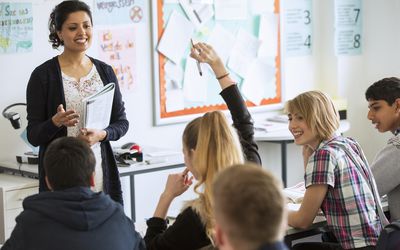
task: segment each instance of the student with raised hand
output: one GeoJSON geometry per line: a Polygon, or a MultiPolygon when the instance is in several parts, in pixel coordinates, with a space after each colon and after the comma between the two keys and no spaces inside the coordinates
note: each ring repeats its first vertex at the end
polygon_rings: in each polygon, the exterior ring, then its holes
{"type": "Polygon", "coordinates": [[[115,201],[123,203],[121,185],[117,166],[110,143],[120,138],[128,131],[129,123],[126,117],[124,105],[118,84],[117,78],[111,66],[91,57],[85,54],[92,42],[92,17],[90,8],[86,3],[78,0],[73,0],[62,2],[55,6],[49,17],[49,41],[55,50],[62,46],[63,50],[61,54],[43,63],[33,71],[29,80],[26,93],[27,103],[27,136],[30,143],[35,146],[39,146],[39,162],[38,166],[39,180],[39,192],[48,191],[44,178],[46,174],[43,167],[43,161],[47,147],[52,140],[64,136],[70,136],[77,137],[91,145],[97,159],[96,172],[96,187],[98,191],[102,190],[111,196],[115,201]],[[90,128],[83,128],[83,123],[81,119],[83,113],[82,100],[111,82],[115,82],[115,89],[109,127],[102,130],[90,128]]]}
{"type": "Polygon", "coordinates": [[[53,141],[47,149],[44,161],[44,167],[46,171],[45,179],[51,191],[37,194],[26,198],[23,202],[24,211],[16,219],[16,225],[10,237],[5,243],[2,250],[54,250],[84,250],[88,249],[105,250],[145,250],[145,244],[141,236],[137,233],[131,220],[125,216],[123,208],[120,204],[114,201],[107,195],[102,192],[94,192],[90,189],[95,186],[95,166],[96,162],[94,154],[88,144],[74,137],[62,137],[53,141]]]}
{"type": "Polygon", "coordinates": [[[369,110],[367,118],[372,121],[378,131],[382,133],[390,131],[394,136],[388,140],[386,145],[376,156],[371,167],[380,195],[387,194],[391,220],[400,220],[400,214],[400,141],[400,79],[395,77],[385,78],[374,83],[368,88],[365,94],[369,110]]]}
{"type": "Polygon", "coordinates": [[[215,179],[213,185],[214,208],[215,222],[215,240],[219,250],[286,250],[287,248],[283,241],[287,221],[286,202],[282,190],[282,184],[271,172],[264,170],[258,165],[248,163],[246,164],[239,164],[225,169],[220,172],[215,179]]]}
{"type": "Polygon", "coordinates": [[[299,210],[289,212],[288,225],[299,228],[306,228],[310,226],[321,208],[326,218],[328,227],[338,242],[306,243],[300,243],[294,246],[293,249],[374,249],[380,232],[385,218],[379,216],[380,205],[373,176],[366,159],[360,146],[355,140],[335,134],[339,126],[339,115],[331,99],[324,93],[317,91],[310,91],[301,94],[286,103],[285,109],[288,114],[290,131],[293,135],[295,144],[303,146],[304,174],[306,190],[303,201],[299,210]]]}
{"type": "Polygon", "coordinates": [[[214,176],[223,169],[234,164],[243,163],[245,159],[261,164],[257,146],[253,138],[254,132],[252,119],[241,96],[237,86],[229,76],[221,60],[210,45],[202,43],[197,43],[192,50],[191,56],[201,62],[209,64],[217,77],[222,90],[221,94],[230,110],[236,131],[230,126],[222,112],[218,111],[209,112],[191,121],[186,127],[183,133],[182,139],[184,158],[186,168],[183,173],[169,175],[165,189],[161,195],[153,217],[147,220],[147,231],[144,238],[148,250],[155,249],[159,250],[168,249],[198,249],[211,244],[214,224],[214,218],[212,210],[212,184],[214,176]],[[189,202],[171,226],[167,227],[166,216],[170,205],[174,198],[186,191],[192,183],[189,171],[197,181],[194,188],[199,197],[189,202]],[[200,51],[199,55],[195,50],[200,51]]]}

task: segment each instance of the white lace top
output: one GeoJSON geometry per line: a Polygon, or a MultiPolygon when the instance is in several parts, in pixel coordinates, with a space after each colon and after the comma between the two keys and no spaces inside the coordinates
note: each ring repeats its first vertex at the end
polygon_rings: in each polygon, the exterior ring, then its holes
{"type": "MultiPolygon", "coordinates": [[[[94,93],[98,90],[103,87],[103,83],[97,70],[95,66],[93,65],[91,70],[88,74],[77,81],[77,80],[67,75],[62,72],[62,78],[64,90],[65,99],[66,103],[66,110],[75,110],[79,115],[82,119],[83,109],[82,100],[87,97],[94,93]]],[[[101,156],[100,144],[98,143],[94,145],[93,144],[92,149],[96,158],[95,181],[95,186],[94,190],[99,191],[103,190],[103,174],[101,164],[102,163],[101,156]]],[[[76,126],[67,128],[67,136],[71,136],[75,137],[80,134],[80,130],[83,126],[83,122],[84,121],[80,120],[76,126]]]]}

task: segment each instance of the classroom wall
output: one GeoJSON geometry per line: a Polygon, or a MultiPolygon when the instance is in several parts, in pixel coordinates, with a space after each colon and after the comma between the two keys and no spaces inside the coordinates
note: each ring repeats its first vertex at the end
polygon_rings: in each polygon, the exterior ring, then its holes
{"type": "MultiPolygon", "coordinates": [[[[374,129],[366,118],[367,104],[364,98],[365,89],[374,81],[386,76],[398,75],[398,60],[400,52],[398,48],[400,37],[398,30],[400,2],[396,0],[387,0],[383,1],[369,0],[363,0],[364,14],[363,19],[364,35],[364,43],[363,52],[361,56],[335,57],[333,47],[333,0],[327,1],[313,0],[314,16],[314,44],[312,56],[305,57],[283,58],[283,94],[286,99],[291,98],[301,92],[312,89],[319,89],[327,91],[331,96],[347,98],[348,102],[348,118],[351,124],[351,129],[345,134],[353,137],[359,141],[364,149],[368,159],[372,160],[376,152],[385,145],[387,137],[380,134],[374,129]]],[[[123,94],[130,126],[127,135],[115,144],[119,145],[127,141],[133,141],[143,144],[177,149],[181,148],[181,135],[185,124],[179,124],[157,127],[153,126],[153,96],[150,10],[148,5],[150,1],[146,1],[145,8],[148,22],[144,25],[137,27],[137,69],[139,82],[136,89],[123,94]]],[[[0,82],[2,89],[0,93],[0,110],[11,103],[20,102],[25,102],[25,90],[30,74],[35,67],[58,53],[52,49],[48,41],[47,21],[50,11],[58,1],[50,0],[33,1],[34,21],[34,52],[22,54],[0,54],[0,82]]],[[[26,145],[18,138],[22,130],[14,130],[8,120],[0,118],[0,159],[9,157],[27,150],[26,145]]],[[[275,145],[266,145],[262,144],[261,151],[264,161],[268,168],[277,169],[280,163],[280,156],[275,145]]],[[[289,163],[296,165],[301,163],[298,147],[290,146],[289,163]]],[[[301,168],[296,172],[288,172],[296,177],[289,177],[289,184],[302,179],[301,168]]],[[[24,107],[12,109],[20,112],[25,127],[26,123],[24,107]]],[[[96,40],[88,54],[96,58],[97,54],[95,48],[96,40]]],[[[158,179],[162,186],[166,176],[160,176],[158,179]]],[[[149,192],[158,195],[150,189],[149,192]]],[[[149,187],[136,187],[140,189],[149,187]]],[[[258,113],[256,117],[263,115],[258,113]]]]}

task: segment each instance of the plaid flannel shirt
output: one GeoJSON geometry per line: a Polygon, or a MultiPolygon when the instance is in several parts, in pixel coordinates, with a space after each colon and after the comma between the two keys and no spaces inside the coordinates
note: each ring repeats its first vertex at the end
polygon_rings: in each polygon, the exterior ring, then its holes
{"type": "Polygon", "coordinates": [[[310,157],[305,172],[305,183],[306,187],[316,184],[328,184],[328,190],[325,198],[322,203],[321,208],[327,220],[328,227],[334,234],[344,249],[357,248],[374,245],[376,245],[381,226],[373,194],[370,187],[369,183],[374,180],[365,157],[358,143],[352,139],[338,136],[330,140],[321,142],[318,147],[310,157]],[[349,149],[356,157],[360,157],[362,164],[354,163],[344,150],[343,147],[349,149]]]}

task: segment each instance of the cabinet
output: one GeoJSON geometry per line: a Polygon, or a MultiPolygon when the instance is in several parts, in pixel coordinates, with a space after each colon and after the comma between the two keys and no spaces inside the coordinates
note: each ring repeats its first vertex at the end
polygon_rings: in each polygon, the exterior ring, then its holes
{"type": "Polygon", "coordinates": [[[28,196],[38,193],[38,180],[24,177],[17,176],[6,174],[0,174],[0,244],[4,244],[5,240],[9,238],[13,229],[15,225],[15,219],[23,210],[22,205],[22,201],[28,196]]]}

